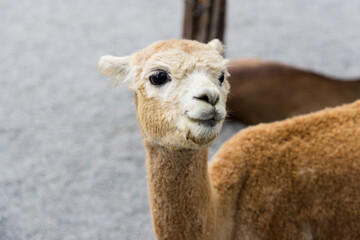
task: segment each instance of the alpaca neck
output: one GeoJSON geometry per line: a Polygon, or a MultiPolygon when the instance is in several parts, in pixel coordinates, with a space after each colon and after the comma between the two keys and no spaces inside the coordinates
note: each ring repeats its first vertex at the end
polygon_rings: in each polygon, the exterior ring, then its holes
{"type": "Polygon", "coordinates": [[[192,150],[188,149],[176,150],[172,150],[162,147],[155,147],[145,143],[146,152],[147,154],[146,161],[147,175],[150,205],[152,214],[155,233],[159,239],[210,239],[211,233],[214,229],[214,217],[215,213],[207,167],[208,149],[192,150]]]}

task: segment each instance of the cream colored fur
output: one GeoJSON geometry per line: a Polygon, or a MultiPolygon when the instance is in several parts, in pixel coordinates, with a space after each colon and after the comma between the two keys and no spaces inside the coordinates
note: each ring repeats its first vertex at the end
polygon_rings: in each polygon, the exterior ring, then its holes
{"type": "Polygon", "coordinates": [[[143,137],[146,154],[146,163],[150,205],[155,234],[158,239],[351,239],[360,238],[360,101],[334,109],[326,110],[317,113],[267,125],[260,125],[241,131],[221,147],[208,168],[208,148],[218,136],[226,114],[225,107],[229,85],[226,79],[223,83],[218,80],[223,72],[227,76],[226,67],[229,61],[222,59],[223,47],[217,39],[207,44],[186,40],[171,40],[157,42],[142,50],[127,57],[120,58],[109,56],[102,57],[97,68],[105,75],[117,80],[126,80],[135,94],[137,118],[143,137]],[[171,80],[160,86],[153,85],[148,79],[161,70],[167,72],[171,80]]]}

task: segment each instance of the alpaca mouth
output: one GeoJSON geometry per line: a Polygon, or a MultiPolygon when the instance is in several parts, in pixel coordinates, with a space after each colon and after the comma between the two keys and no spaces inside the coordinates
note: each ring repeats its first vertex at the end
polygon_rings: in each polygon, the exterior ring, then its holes
{"type": "Polygon", "coordinates": [[[202,113],[197,116],[191,116],[191,114],[186,113],[187,118],[191,121],[191,122],[196,123],[202,126],[209,127],[214,127],[224,119],[218,112],[214,110],[214,111],[202,113]]]}
{"type": "Polygon", "coordinates": [[[203,126],[209,127],[213,127],[221,121],[214,118],[206,120],[200,119],[196,119],[190,118],[188,117],[190,121],[197,123],[203,126]]]}

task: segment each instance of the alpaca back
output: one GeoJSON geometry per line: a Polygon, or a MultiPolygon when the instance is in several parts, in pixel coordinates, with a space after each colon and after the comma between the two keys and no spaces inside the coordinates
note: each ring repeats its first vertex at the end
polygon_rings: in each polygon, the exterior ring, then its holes
{"type": "Polygon", "coordinates": [[[227,106],[231,117],[248,124],[255,124],[267,122],[271,122],[320,110],[326,107],[332,107],[341,105],[345,103],[350,103],[360,98],[360,79],[349,81],[344,81],[347,79],[338,79],[318,73],[313,72],[274,62],[270,62],[248,59],[232,61],[228,69],[231,76],[228,79],[231,86],[231,90],[228,99],[227,106]]]}
{"type": "Polygon", "coordinates": [[[223,201],[229,203],[226,218],[232,218],[233,224],[233,239],[240,239],[360,239],[360,100],[354,103],[331,109],[326,109],[316,113],[298,117],[284,121],[250,127],[240,132],[224,144],[215,157],[210,169],[210,175],[215,191],[219,193],[219,205],[223,201]]]}

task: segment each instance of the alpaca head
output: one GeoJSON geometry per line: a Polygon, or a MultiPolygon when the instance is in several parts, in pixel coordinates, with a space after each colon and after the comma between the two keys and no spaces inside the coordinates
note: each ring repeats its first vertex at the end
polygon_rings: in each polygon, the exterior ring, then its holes
{"type": "Polygon", "coordinates": [[[169,40],[154,43],[142,50],[126,57],[103,56],[98,65],[98,70],[103,74],[115,79],[115,86],[119,80],[128,83],[129,88],[133,90],[135,95],[137,117],[145,142],[172,148],[194,148],[207,147],[215,140],[221,129],[226,113],[225,106],[229,85],[226,78],[228,74],[226,68],[228,60],[222,58],[223,47],[219,40],[214,40],[206,44],[188,40],[169,40]]]}

